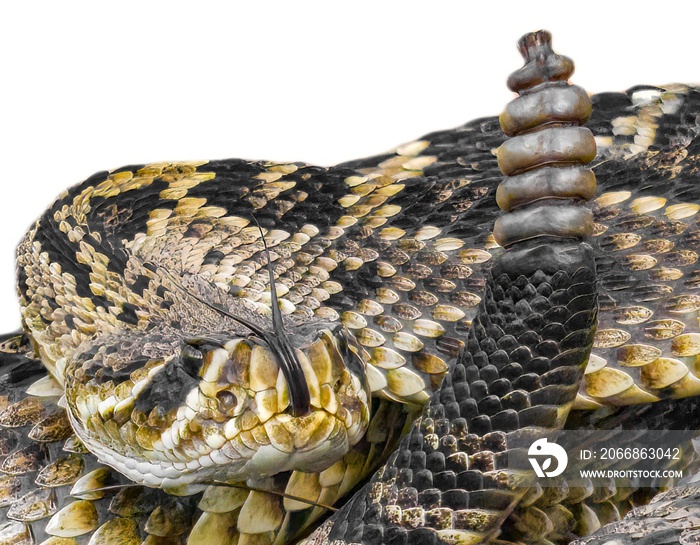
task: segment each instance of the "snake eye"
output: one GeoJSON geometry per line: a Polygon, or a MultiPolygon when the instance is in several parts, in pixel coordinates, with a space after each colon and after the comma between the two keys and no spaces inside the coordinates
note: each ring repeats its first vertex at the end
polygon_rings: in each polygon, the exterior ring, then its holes
{"type": "Polygon", "coordinates": [[[229,391],[224,390],[217,393],[216,397],[219,403],[221,410],[225,412],[229,411],[233,409],[237,406],[237,399],[235,395],[229,391]]]}
{"type": "Polygon", "coordinates": [[[189,344],[183,344],[181,351],[181,363],[186,373],[193,378],[199,378],[199,372],[203,363],[203,353],[195,347],[189,344]]]}

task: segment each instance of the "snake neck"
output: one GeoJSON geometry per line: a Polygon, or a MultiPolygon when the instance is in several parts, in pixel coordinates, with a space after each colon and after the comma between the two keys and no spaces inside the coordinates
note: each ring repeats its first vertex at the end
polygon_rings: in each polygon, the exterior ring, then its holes
{"type": "Polygon", "coordinates": [[[513,448],[522,448],[524,438],[532,441],[562,426],[574,401],[593,342],[597,313],[596,279],[593,252],[587,244],[547,240],[522,243],[505,252],[488,273],[484,297],[468,335],[466,347],[399,448],[365,488],[347,504],[320,532],[327,532],[328,542],[360,542],[373,532],[381,532],[383,543],[429,543],[450,542],[479,543],[496,534],[507,516],[528,491],[527,487],[514,485],[508,463],[513,448]]]}
{"type": "Polygon", "coordinates": [[[584,166],[596,156],[592,132],[581,126],[592,112],[586,93],[566,82],[573,70],[571,61],[552,52],[549,33],[539,32],[521,38],[520,48],[527,64],[509,78],[509,87],[519,93],[500,118],[503,130],[510,137],[498,150],[499,167],[506,178],[498,189],[497,200],[504,213],[494,226],[494,239],[505,249],[486,274],[486,286],[479,309],[467,335],[466,346],[406,438],[371,482],[316,534],[333,543],[478,543],[493,537],[528,488],[514,483],[523,475],[507,466],[509,453],[563,426],[576,395],[593,342],[597,320],[596,272],[592,248],[583,241],[593,230],[592,212],[582,205],[595,194],[595,176],[584,166]]]}

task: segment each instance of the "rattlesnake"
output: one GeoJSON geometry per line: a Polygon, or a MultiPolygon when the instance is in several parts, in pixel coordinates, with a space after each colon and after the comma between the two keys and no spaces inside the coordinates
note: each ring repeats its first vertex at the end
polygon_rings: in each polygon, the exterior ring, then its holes
{"type": "MultiPolygon", "coordinates": [[[[566,541],[611,519],[613,493],[571,497],[561,506],[545,496],[521,503],[527,489],[511,490],[497,452],[510,448],[505,433],[524,426],[562,426],[571,407],[590,409],[695,395],[699,382],[688,365],[698,355],[696,261],[698,91],[687,86],[646,87],[592,97],[592,115],[579,92],[548,118],[531,117],[552,102],[525,101],[568,91],[571,62],[550,52],[547,33],[536,33],[521,42],[528,64],[509,81],[525,98],[503,121],[510,132],[529,135],[586,134],[578,127],[587,117],[599,151],[592,165],[600,188],[588,209],[577,204],[594,196],[589,174],[575,167],[592,159],[596,149],[574,146],[555,157],[534,157],[530,148],[500,163],[509,175],[531,172],[575,173],[559,181],[567,192],[555,215],[540,224],[526,206],[554,194],[532,195],[530,185],[504,191],[500,204],[511,211],[492,235],[499,175],[495,150],[505,141],[496,119],[486,117],[454,130],[433,133],[384,155],[331,167],[236,160],[130,166],[96,175],[61,195],[26,235],[18,250],[18,278],[25,333],[3,343],[1,503],[8,521],[0,531],[0,543],[39,543],[48,535],[94,543],[281,543],[308,532],[313,522],[389,459],[372,481],[309,538],[310,542],[423,543],[470,543],[493,538],[501,525],[502,539],[566,541]],[[592,343],[594,348],[580,392],[575,391],[592,343]],[[586,524],[560,514],[585,512],[586,524]],[[410,424],[427,401],[422,419],[410,424]],[[590,247],[577,241],[590,234],[590,247]]],[[[621,410],[627,421],[655,417],[680,425],[669,401],[621,410]]],[[[618,515],[631,505],[629,497],[614,498],[618,515]]]]}

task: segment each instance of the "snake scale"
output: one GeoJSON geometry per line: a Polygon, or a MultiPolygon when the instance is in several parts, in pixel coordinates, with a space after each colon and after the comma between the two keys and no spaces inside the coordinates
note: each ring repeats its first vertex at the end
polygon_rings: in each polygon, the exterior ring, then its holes
{"type": "Polygon", "coordinates": [[[574,64],[552,51],[546,31],[521,39],[526,65],[510,76],[509,86],[520,95],[499,119],[483,118],[452,130],[433,133],[382,155],[325,168],[303,164],[237,160],[139,165],[97,174],[62,194],[28,232],[18,249],[17,269],[24,332],[3,336],[0,351],[0,544],[280,544],[301,540],[307,544],[568,543],[582,535],[584,543],[698,543],[697,488],[652,489],[512,488],[503,457],[518,440],[558,427],[694,429],[699,409],[694,397],[700,390],[695,361],[700,352],[698,251],[700,92],[689,86],[643,87],[591,96],[567,82],[574,64]]]}

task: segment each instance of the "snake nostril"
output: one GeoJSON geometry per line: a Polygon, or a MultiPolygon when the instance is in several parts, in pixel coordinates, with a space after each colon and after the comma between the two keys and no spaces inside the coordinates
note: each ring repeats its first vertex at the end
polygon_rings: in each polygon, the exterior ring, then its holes
{"type": "Polygon", "coordinates": [[[237,405],[237,399],[235,395],[229,391],[224,390],[217,393],[216,396],[220,406],[221,410],[225,412],[235,408],[237,405]]]}

